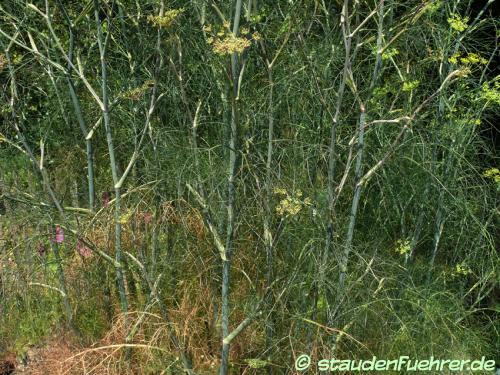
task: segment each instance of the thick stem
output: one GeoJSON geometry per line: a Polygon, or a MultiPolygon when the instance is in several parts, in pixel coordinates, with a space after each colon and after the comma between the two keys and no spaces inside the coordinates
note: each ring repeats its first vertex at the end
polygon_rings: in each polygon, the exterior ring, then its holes
{"type": "MultiPolygon", "coordinates": [[[[229,145],[229,162],[226,209],[227,207],[226,236],[226,245],[225,243],[226,258],[223,262],[222,283],[221,329],[223,338],[227,337],[229,333],[229,321],[230,309],[229,304],[231,257],[233,242],[235,219],[235,183],[238,153],[238,138],[239,118],[237,98],[239,89],[238,86],[238,59],[235,52],[231,56],[232,83],[233,89],[231,104],[230,138],[229,145]]],[[[223,343],[221,357],[220,375],[228,375],[229,355],[230,343],[223,343]]],[[[233,27],[233,34],[237,36],[239,28],[239,23],[242,5],[242,0],[236,0],[236,6],[233,27]]]]}
{"type": "Polygon", "coordinates": [[[67,79],[68,81],[68,87],[76,117],[83,135],[85,138],[86,147],[87,167],[88,196],[88,205],[90,210],[93,211],[95,207],[95,198],[94,175],[93,150],[92,143],[91,139],[87,138],[88,134],[87,126],[86,126],[78,99],[75,91],[73,82],[68,71],[67,79]]]}
{"type": "MultiPolygon", "coordinates": [[[[229,333],[229,315],[230,311],[229,306],[229,294],[230,262],[227,260],[223,262],[223,269],[222,274],[223,278],[222,283],[222,298],[221,315],[222,313],[221,322],[221,329],[223,338],[227,337],[229,333]]],[[[229,354],[230,344],[223,342],[222,349],[221,358],[220,375],[227,375],[228,371],[229,359],[229,354]]]]}
{"type": "Polygon", "coordinates": [[[122,231],[120,219],[121,211],[121,197],[120,190],[118,187],[115,191],[115,210],[114,214],[115,228],[115,250],[116,272],[117,279],[118,289],[120,300],[121,309],[124,314],[126,314],[128,310],[128,304],[126,295],[124,273],[122,260],[121,237],[121,231],[122,231]]]}
{"type": "Polygon", "coordinates": [[[347,232],[345,245],[343,253],[341,257],[340,266],[340,272],[338,285],[337,298],[338,304],[343,299],[345,286],[345,280],[347,269],[349,256],[352,249],[352,244],[357,213],[361,192],[362,185],[359,182],[361,178],[364,146],[364,128],[366,121],[366,113],[364,108],[362,108],[359,123],[359,130],[357,143],[358,151],[355,170],[355,179],[356,183],[351,208],[350,219],[347,232]]]}
{"type": "MultiPolygon", "coordinates": [[[[361,184],[362,174],[362,170],[364,147],[364,135],[366,120],[366,109],[363,103],[360,103],[360,113],[358,134],[357,141],[357,146],[358,150],[355,169],[355,184],[354,193],[351,205],[351,212],[343,252],[340,259],[340,271],[337,290],[336,303],[336,309],[334,315],[336,315],[340,309],[345,295],[345,282],[350,254],[352,250],[352,244],[359,203],[361,196],[362,182],[361,184]]],[[[377,83],[382,65],[382,53],[384,9],[384,0],[380,0],[378,12],[378,25],[377,48],[377,52],[375,64],[369,88],[371,91],[377,83]]],[[[330,316],[330,324],[334,323],[335,316],[330,316]]]]}
{"type": "Polygon", "coordinates": [[[114,150],[112,132],[111,133],[108,93],[107,86],[107,72],[105,56],[106,41],[103,39],[101,22],[99,16],[99,0],[94,0],[95,23],[96,23],[101,66],[102,106],[102,111],[105,129],[113,181],[115,186],[115,211],[114,215],[115,227],[115,247],[116,275],[122,313],[126,316],[128,309],[128,303],[125,290],[125,283],[123,271],[123,267],[121,263],[122,256],[121,239],[121,224],[120,219],[121,215],[120,200],[120,188],[116,186],[119,181],[117,167],[114,150]]]}
{"type": "MultiPolygon", "coordinates": [[[[334,214],[335,216],[334,203],[335,168],[336,154],[336,135],[337,127],[342,105],[345,88],[351,67],[351,38],[348,6],[349,8],[349,1],[345,0],[343,6],[341,17],[342,30],[344,38],[345,53],[345,57],[342,75],[338,90],[335,112],[330,131],[330,141],[328,153],[328,183],[327,187],[328,197],[328,220],[326,236],[326,241],[321,262],[319,269],[318,294],[327,296],[324,288],[326,273],[326,266],[330,253],[334,232],[334,214]]],[[[333,315],[328,310],[328,316],[333,315]]]]}
{"type": "MultiPolygon", "coordinates": [[[[68,62],[66,76],[69,91],[74,111],[83,136],[85,139],[86,146],[87,166],[88,198],[89,209],[93,212],[95,205],[94,171],[92,143],[90,138],[88,138],[88,130],[82,112],[81,106],[77,96],[74,83],[71,74],[71,66],[73,62],[74,42],[74,34],[71,20],[68,15],[64,6],[60,0],[56,1],[60,9],[68,24],[69,40],[69,49],[66,57],[68,62]]],[[[47,17],[47,22],[51,22],[50,17],[47,17]]]]}

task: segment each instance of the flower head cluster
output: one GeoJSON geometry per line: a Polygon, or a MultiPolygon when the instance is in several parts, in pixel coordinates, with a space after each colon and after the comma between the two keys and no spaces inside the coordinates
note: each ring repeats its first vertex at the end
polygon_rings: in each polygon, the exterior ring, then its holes
{"type": "Polygon", "coordinates": [[[87,258],[92,256],[93,253],[91,249],[86,246],[84,242],[80,239],[77,240],[76,248],[78,252],[83,258],[87,258]]]}
{"type": "Polygon", "coordinates": [[[213,49],[216,54],[221,55],[230,55],[234,53],[240,54],[252,44],[248,39],[239,37],[227,36],[223,39],[215,40],[213,43],[213,49]]]}
{"type": "Polygon", "coordinates": [[[182,8],[178,9],[174,9],[166,11],[163,16],[157,16],[149,15],[147,18],[149,22],[158,27],[165,28],[167,28],[171,26],[184,11],[184,10],[185,9],[182,8]]]}
{"type": "Polygon", "coordinates": [[[249,28],[241,28],[240,36],[235,36],[230,30],[230,26],[228,22],[225,22],[222,27],[215,31],[211,24],[204,26],[203,30],[212,35],[207,38],[207,43],[212,46],[213,51],[218,55],[222,56],[226,55],[230,55],[234,53],[239,54],[243,53],[246,49],[250,47],[252,41],[258,41],[262,39],[258,32],[254,32],[251,36],[249,28]]]}
{"type": "Polygon", "coordinates": [[[398,240],[396,243],[397,247],[395,249],[396,252],[402,255],[409,253],[411,249],[410,241],[408,240],[398,240]]]}
{"type": "Polygon", "coordinates": [[[464,262],[461,263],[456,265],[455,269],[453,271],[453,276],[466,276],[473,272],[472,271],[468,265],[464,262]]]}
{"type": "Polygon", "coordinates": [[[419,80],[415,80],[411,81],[407,81],[403,83],[403,87],[402,90],[406,92],[408,91],[412,91],[413,90],[419,86],[420,82],[419,80]]]}
{"type": "Polygon", "coordinates": [[[480,96],[482,99],[488,102],[496,103],[496,104],[500,105],[500,75],[496,77],[490,82],[487,82],[483,83],[480,96]]]}
{"type": "Polygon", "coordinates": [[[471,73],[472,71],[470,67],[466,66],[464,67],[462,67],[455,72],[454,75],[455,76],[459,78],[466,77],[468,77],[471,73]]]}
{"type": "Polygon", "coordinates": [[[441,6],[442,5],[442,1],[438,0],[437,1],[433,0],[428,0],[426,1],[425,10],[431,14],[437,11],[441,6]]]}
{"type": "Polygon", "coordinates": [[[489,168],[491,169],[487,169],[483,174],[484,177],[493,179],[495,182],[500,183],[500,170],[497,168],[489,168]]]}
{"type": "Polygon", "coordinates": [[[392,48],[388,50],[383,52],[381,58],[382,56],[382,60],[388,60],[395,56],[399,54],[399,50],[395,48],[392,48]]]}
{"type": "Polygon", "coordinates": [[[500,191],[500,170],[497,168],[490,168],[483,173],[483,176],[487,178],[492,179],[496,185],[497,191],[500,191]]]}
{"type": "Polygon", "coordinates": [[[469,17],[461,17],[460,15],[456,14],[451,14],[451,16],[447,20],[449,24],[452,29],[459,32],[463,32],[468,26],[469,17]]]}
{"type": "Polygon", "coordinates": [[[255,31],[252,35],[252,39],[257,42],[263,39],[262,38],[262,37],[259,32],[255,31]]]}
{"type": "Polygon", "coordinates": [[[374,88],[372,93],[373,97],[378,99],[381,98],[385,97],[392,91],[386,86],[382,86],[384,87],[376,87],[374,88]]]}
{"type": "Polygon", "coordinates": [[[58,225],[56,225],[55,230],[55,237],[53,240],[53,242],[58,243],[60,243],[64,242],[64,232],[63,228],[58,225]]]}
{"type": "Polygon", "coordinates": [[[302,199],[303,194],[301,190],[298,190],[292,193],[287,192],[285,189],[279,188],[274,189],[274,193],[282,197],[276,208],[276,211],[280,217],[288,217],[297,215],[301,211],[303,207],[312,205],[312,200],[309,198],[302,199]]]}
{"type": "Polygon", "coordinates": [[[462,53],[458,52],[454,54],[448,59],[448,61],[453,64],[457,64],[460,60],[460,62],[465,65],[480,64],[485,65],[489,62],[487,60],[478,54],[474,53],[468,53],[468,54],[461,57],[461,54],[462,53]]]}
{"type": "Polygon", "coordinates": [[[131,209],[128,209],[125,213],[120,216],[119,221],[122,225],[124,225],[128,223],[132,217],[134,213],[135,212],[131,209]]]}

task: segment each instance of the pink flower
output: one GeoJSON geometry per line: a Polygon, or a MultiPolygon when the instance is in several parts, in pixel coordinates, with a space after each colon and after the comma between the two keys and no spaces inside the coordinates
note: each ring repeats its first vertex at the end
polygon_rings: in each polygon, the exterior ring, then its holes
{"type": "Polygon", "coordinates": [[[76,245],[76,247],[78,252],[82,257],[87,258],[91,256],[92,254],[92,250],[87,247],[79,238],[76,245]]]}
{"type": "Polygon", "coordinates": [[[145,224],[149,224],[152,220],[153,216],[152,214],[148,212],[144,212],[143,215],[143,219],[145,224]]]}
{"type": "Polygon", "coordinates": [[[57,224],[55,231],[55,242],[58,243],[62,243],[64,240],[64,233],[63,229],[59,226],[57,224]]]}

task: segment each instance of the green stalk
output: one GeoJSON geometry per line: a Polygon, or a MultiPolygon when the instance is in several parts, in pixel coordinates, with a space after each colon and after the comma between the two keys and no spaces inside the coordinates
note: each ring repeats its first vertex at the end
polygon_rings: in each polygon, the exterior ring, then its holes
{"type": "MultiPolygon", "coordinates": [[[[58,0],[57,3],[68,25],[69,39],[69,48],[66,57],[68,64],[67,66],[66,77],[68,89],[75,114],[76,117],[86,144],[87,168],[88,196],[88,202],[89,208],[92,212],[95,207],[94,169],[92,141],[90,137],[88,137],[89,133],[82,112],[81,106],[77,96],[74,83],[71,74],[71,67],[73,62],[74,42],[74,36],[73,25],[65,8],[61,1],[58,0]]],[[[47,8],[47,22],[51,23],[51,19],[47,8]]]]}
{"type": "Polygon", "coordinates": [[[101,66],[102,106],[102,111],[107,143],[114,186],[115,199],[114,204],[115,208],[114,213],[115,235],[115,266],[121,310],[125,317],[128,311],[128,303],[125,288],[125,284],[122,261],[121,234],[121,224],[120,220],[121,214],[121,196],[117,166],[114,150],[113,139],[110,123],[109,103],[107,85],[107,71],[105,58],[107,43],[109,39],[109,34],[103,39],[101,22],[99,16],[99,0],[94,0],[94,9],[101,66]]]}
{"type": "MultiPolygon", "coordinates": [[[[229,163],[226,206],[227,210],[226,235],[226,242],[225,246],[226,256],[226,260],[223,260],[222,281],[222,292],[221,323],[222,337],[225,338],[229,335],[229,320],[230,310],[229,303],[230,281],[231,257],[233,242],[235,219],[235,182],[237,163],[239,117],[237,100],[239,88],[238,87],[238,61],[236,53],[232,53],[231,60],[232,83],[233,89],[231,101],[231,118],[230,129],[229,152],[229,163]]],[[[220,375],[227,375],[228,373],[230,343],[223,340],[221,358],[220,375]]],[[[236,0],[236,6],[233,27],[233,35],[238,36],[239,25],[242,5],[242,0],[236,0]]]]}
{"type": "MultiPolygon", "coordinates": [[[[355,168],[355,184],[354,193],[351,205],[351,210],[344,248],[340,261],[340,271],[337,291],[335,316],[337,314],[344,299],[345,291],[345,280],[347,272],[349,257],[352,250],[352,244],[359,203],[361,195],[362,183],[361,184],[364,147],[364,135],[366,120],[366,109],[364,104],[360,102],[360,110],[359,125],[357,141],[357,149],[358,149],[355,168]]],[[[384,0],[380,0],[378,12],[379,17],[378,24],[377,51],[375,64],[369,88],[370,90],[369,97],[378,80],[382,64],[382,46],[383,38],[384,0]]],[[[337,318],[331,315],[331,319],[337,318]]],[[[332,320],[330,324],[335,323],[332,320]]]]}
{"type": "MultiPolygon", "coordinates": [[[[335,191],[334,187],[335,183],[336,142],[336,133],[346,85],[351,65],[351,45],[352,37],[350,32],[349,11],[348,13],[349,0],[345,0],[343,4],[341,19],[342,31],[344,38],[345,55],[342,76],[338,90],[335,112],[330,130],[330,141],[328,153],[328,178],[327,182],[328,202],[328,220],[325,246],[321,263],[318,271],[319,275],[318,290],[318,294],[323,294],[326,301],[326,293],[324,289],[326,276],[326,269],[334,235],[334,223],[335,211],[334,207],[335,195],[335,191]]],[[[328,316],[329,324],[332,319],[332,314],[329,307],[328,316]]]]}
{"type": "Polygon", "coordinates": [[[364,128],[366,121],[366,113],[363,107],[361,109],[361,115],[359,121],[359,125],[357,145],[358,151],[355,169],[355,179],[356,183],[351,208],[350,219],[346,236],[346,240],[344,249],[340,263],[340,272],[338,285],[337,300],[338,301],[337,306],[341,303],[344,296],[345,288],[345,279],[347,272],[348,261],[350,253],[352,249],[352,244],[357,213],[361,192],[362,184],[359,183],[361,177],[364,146],[364,128]]]}

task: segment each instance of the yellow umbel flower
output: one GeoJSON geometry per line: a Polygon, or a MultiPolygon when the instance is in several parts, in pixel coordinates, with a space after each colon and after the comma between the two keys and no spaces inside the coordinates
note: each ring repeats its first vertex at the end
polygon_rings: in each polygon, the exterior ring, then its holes
{"type": "Polygon", "coordinates": [[[484,177],[493,179],[495,182],[500,183],[500,170],[497,168],[491,168],[487,170],[483,173],[483,175],[484,177]]]}
{"type": "Polygon", "coordinates": [[[438,0],[437,1],[433,0],[426,0],[425,3],[426,3],[425,7],[425,11],[429,12],[431,14],[437,11],[442,5],[442,1],[438,0]]]}
{"type": "Polygon", "coordinates": [[[279,188],[275,188],[273,191],[274,193],[283,197],[276,207],[276,211],[279,216],[284,217],[288,217],[297,215],[305,206],[312,206],[312,200],[308,197],[302,200],[301,198],[303,194],[301,190],[298,190],[292,193],[287,192],[285,189],[279,188]]]}
{"type": "MultiPolygon", "coordinates": [[[[382,53],[382,60],[386,60],[390,59],[395,56],[399,54],[399,50],[395,48],[392,48],[382,53]]],[[[376,49],[374,52],[377,53],[376,49]]]]}
{"type": "Polygon", "coordinates": [[[499,105],[500,105],[500,75],[497,75],[492,81],[488,82],[484,82],[481,88],[481,92],[480,97],[488,102],[495,103],[499,105]]]}
{"type": "Polygon", "coordinates": [[[287,195],[287,191],[285,189],[281,188],[274,188],[273,192],[275,193],[273,194],[286,195],[287,195]]]}
{"type": "Polygon", "coordinates": [[[456,266],[453,272],[453,276],[466,276],[473,272],[472,271],[468,265],[464,262],[461,263],[456,265],[456,266]]]}
{"type": "Polygon", "coordinates": [[[408,240],[399,240],[396,242],[397,246],[395,249],[396,252],[402,255],[409,253],[411,249],[410,241],[408,240]]]}
{"type": "Polygon", "coordinates": [[[158,27],[164,28],[168,28],[169,27],[175,22],[179,15],[183,13],[185,9],[182,8],[178,9],[173,9],[165,12],[163,16],[157,16],[149,15],[147,18],[152,24],[158,27]]]}
{"type": "Polygon", "coordinates": [[[469,17],[463,17],[463,19],[460,15],[456,14],[452,14],[447,20],[449,24],[452,29],[459,32],[463,32],[468,26],[467,22],[469,21],[469,17]]]}
{"type": "Polygon", "coordinates": [[[262,38],[261,34],[260,33],[256,31],[256,33],[255,31],[252,35],[252,39],[257,42],[261,40],[262,38]]]}
{"type": "Polygon", "coordinates": [[[402,90],[406,92],[407,91],[411,91],[418,87],[420,83],[420,81],[419,80],[416,80],[412,81],[407,81],[403,83],[403,85],[402,90]]]}
{"type": "Polygon", "coordinates": [[[252,42],[262,40],[260,35],[257,31],[250,35],[250,29],[246,27],[242,27],[239,32],[240,36],[233,34],[230,29],[230,23],[226,20],[222,26],[216,26],[208,25],[203,27],[203,31],[209,34],[207,37],[207,44],[211,45],[214,52],[218,55],[222,56],[242,53],[251,46],[252,42]]]}
{"type": "Polygon", "coordinates": [[[457,64],[458,63],[458,59],[460,56],[460,52],[457,52],[453,54],[448,60],[449,62],[453,64],[457,64]]]}
{"type": "Polygon", "coordinates": [[[459,60],[462,64],[467,65],[480,64],[485,65],[489,62],[485,58],[476,53],[468,53],[468,54],[461,57],[460,58],[461,54],[460,52],[455,52],[448,60],[449,62],[453,64],[457,64],[459,60]]]}
{"type": "Polygon", "coordinates": [[[231,35],[224,38],[225,39],[217,40],[213,43],[213,49],[216,54],[221,55],[230,55],[234,53],[240,54],[251,45],[250,41],[245,38],[241,38],[231,35]]]}

